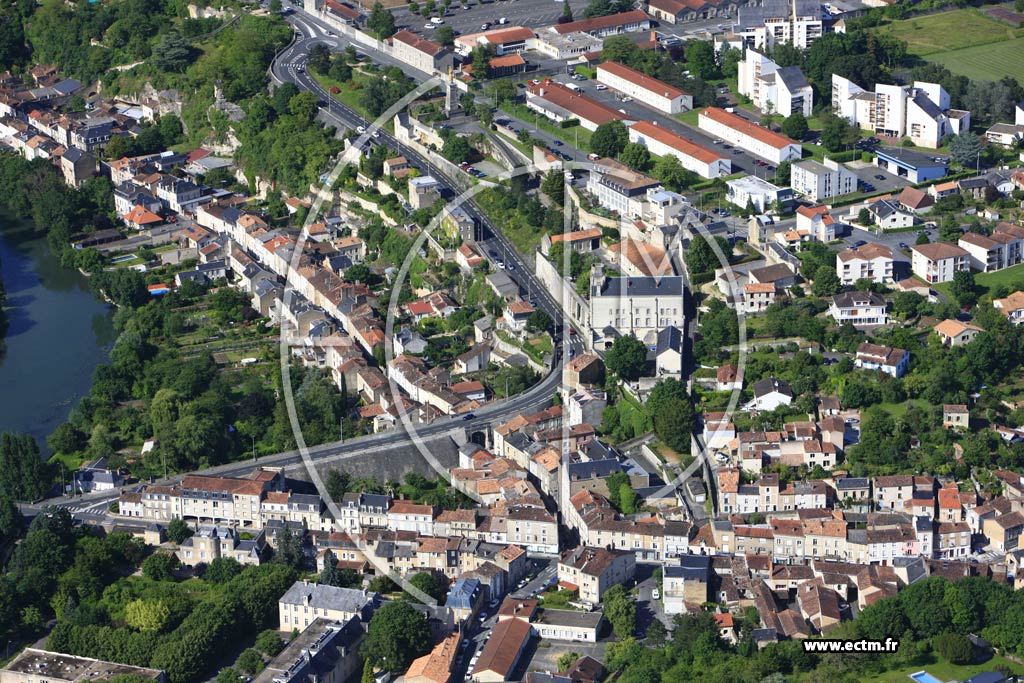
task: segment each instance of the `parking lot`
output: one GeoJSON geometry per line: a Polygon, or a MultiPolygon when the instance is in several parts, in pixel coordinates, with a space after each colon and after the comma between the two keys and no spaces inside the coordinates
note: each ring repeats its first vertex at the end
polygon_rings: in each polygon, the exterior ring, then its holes
{"type": "MultiPolygon", "coordinates": [[[[398,28],[406,28],[430,38],[436,29],[424,29],[430,17],[443,18],[445,25],[449,26],[459,35],[479,32],[484,23],[492,24],[491,29],[500,28],[498,23],[501,18],[506,18],[506,27],[515,26],[526,26],[536,30],[556,23],[563,11],[563,3],[552,0],[497,0],[482,4],[477,0],[470,0],[466,5],[457,0],[453,0],[448,12],[444,17],[440,17],[440,8],[435,12],[426,16],[413,15],[408,11],[407,6],[397,7],[392,10],[398,28]]],[[[582,17],[582,5],[572,7],[582,17]]]]}

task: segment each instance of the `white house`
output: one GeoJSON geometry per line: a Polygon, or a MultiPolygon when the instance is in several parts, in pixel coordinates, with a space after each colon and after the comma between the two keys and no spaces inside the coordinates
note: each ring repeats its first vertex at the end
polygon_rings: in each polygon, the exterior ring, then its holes
{"type": "Polygon", "coordinates": [[[794,397],[791,387],[783,380],[769,376],[751,385],[755,397],[744,408],[748,410],[754,409],[764,411],[771,411],[783,405],[790,405],[794,397]]]}
{"type": "Polygon", "coordinates": [[[873,224],[883,231],[912,227],[915,223],[915,215],[904,209],[894,201],[886,199],[880,199],[868,205],[868,210],[871,215],[873,224]]]}
{"type": "Polygon", "coordinates": [[[1012,324],[1017,325],[1024,323],[1024,292],[1017,291],[1002,299],[995,299],[992,303],[994,308],[1001,311],[1009,320],[1012,324]]]}
{"type": "Polygon", "coordinates": [[[952,281],[955,272],[970,269],[970,255],[966,250],[956,245],[945,242],[937,242],[911,246],[911,264],[913,273],[928,283],[938,283],[952,281]]]}
{"type": "Polygon", "coordinates": [[[630,67],[613,61],[606,61],[597,66],[597,81],[625,95],[633,97],[637,101],[667,114],[674,115],[694,108],[692,95],[630,67]]]}
{"type": "Polygon", "coordinates": [[[611,327],[619,334],[632,334],[649,345],[655,345],[658,331],[669,326],[683,328],[685,324],[683,305],[683,279],[678,276],[650,277],[606,277],[602,268],[596,266],[591,277],[591,326],[595,332],[603,334],[606,328],[611,327]]]}
{"type": "Polygon", "coordinates": [[[911,354],[906,350],[863,342],[857,348],[854,362],[855,366],[862,369],[879,370],[896,378],[901,377],[906,371],[911,354]]]}
{"type": "Polygon", "coordinates": [[[801,234],[806,233],[813,241],[830,242],[836,239],[838,223],[831,214],[827,206],[821,205],[817,206],[800,206],[796,212],[796,231],[801,234]]]}
{"type": "Polygon", "coordinates": [[[838,324],[850,323],[857,327],[883,325],[887,323],[886,301],[882,296],[872,292],[850,292],[836,295],[830,298],[829,314],[838,324]]]}
{"type": "Polygon", "coordinates": [[[813,102],[813,90],[798,67],[780,67],[771,59],[751,48],[746,48],[745,59],[738,63],[738,91],[749,98],[764,113],[773,112],[787,117],[798,112],[809,118],[812,114],[813,102]]]}
{"type": "Polygon", "coordinates": [[[709,107],[700,112],[698,122],[700,128],[734,145],[741,147],[751,153],[777,164],[786,161],[798,161],[802,156],[802,148],[799,143],[783,135],[773,132],[737,115],[716,107],[709,107]]]}
{"type": "Polygon", "coordinates": [[[637,219],[641,218],[648,198],[648,191],[662,189],[661,183],[655,179],[633,170],[617,161],[609,159],[600,159],[590,171],[586,189],[600,206],[617,213],[623,218],[637,219]]]}
{"type": "Polygon", "coordinates": [[[848,248],[837,254],[836,259],[837,274],[843,286],[853,286],[857,280],[866,279],[879,283],[890,284],[894,282],[894,258],[892,250],[883,244],[873,243],[868,243],[856,248],[848,248]]]}
{"type": "Polygon", "coordinates": [[[629,142],[641,144],[653,154],[659,156],[673,155],[678,159],[683,167],[709,180],[731,174],[731,160],[721,152],[704,147],[651,122],[639,121],[629,127],[629,142]]]}
{"type": "Polygon", "coordinates": [[[791,165],[791,185],[794,192],[801,194],[817,202],[830,198],[853,193],[857,188],[857,176],[842,165],[825,157],[823,164],[813,160],[807,160],[796,162],[791,165]]]}

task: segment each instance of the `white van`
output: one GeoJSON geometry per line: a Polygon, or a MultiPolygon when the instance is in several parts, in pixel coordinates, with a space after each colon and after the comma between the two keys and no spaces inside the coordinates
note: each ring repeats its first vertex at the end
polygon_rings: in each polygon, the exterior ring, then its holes
{"type": "Polygon", "coordinates": [[[502,17],[498,19],[498,24],[503,25],[507,24],[508,20],[506,19],[508,18],[502,17]]]}
{"type": "Polygon", "coordinates": [[[578,85],[575,83],[568,83],[567,82],[566,87],[571,90],[578,93],[582,92],[582,88],[578,85]]]}

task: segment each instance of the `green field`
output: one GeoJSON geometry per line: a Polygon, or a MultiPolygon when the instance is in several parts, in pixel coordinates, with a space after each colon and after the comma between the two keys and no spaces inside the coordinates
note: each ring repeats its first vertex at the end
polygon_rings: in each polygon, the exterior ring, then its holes
{"type": "Polygon", "coordinates": [[[974,79],[997,80],[1006,75],[1024,80],[1024,29],[1015,29],[991,18],[974,9],[961,9],[892,22],[878,29],[907,42],[909,53],[943,65],[952,71],[974,79]]]}
{"type": "Polygon", "coordinates": [[[1012,40],[999,43],[994,45],[990,44],[961,49],[930,56],[928,60],[941,64],[953,72],[978,80],[997,80],[1005,76],[1010,76],[1024,82],[1024,36],[1012,40]]]}
{"type": "MultiPolygon", "coordinates": [[[[990,295],[993,289],[1001,285],[1006,286],[1011,292],[1024,289],[1024,264],[989,273],[975,272],[975,282],[981,296],[990,295]]],[[[945,295],[950,296],[951,281],[932,285],[935,290],[945,295]]]]}

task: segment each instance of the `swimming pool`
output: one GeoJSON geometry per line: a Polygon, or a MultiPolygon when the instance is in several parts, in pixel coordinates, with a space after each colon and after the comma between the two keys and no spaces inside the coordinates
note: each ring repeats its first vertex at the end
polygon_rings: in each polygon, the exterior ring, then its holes
{"type": "Polygon", "coordinates": [[[918,683],[944,683],[934,676],[924,671],[919,671],[908,676],[918,683]]]}

